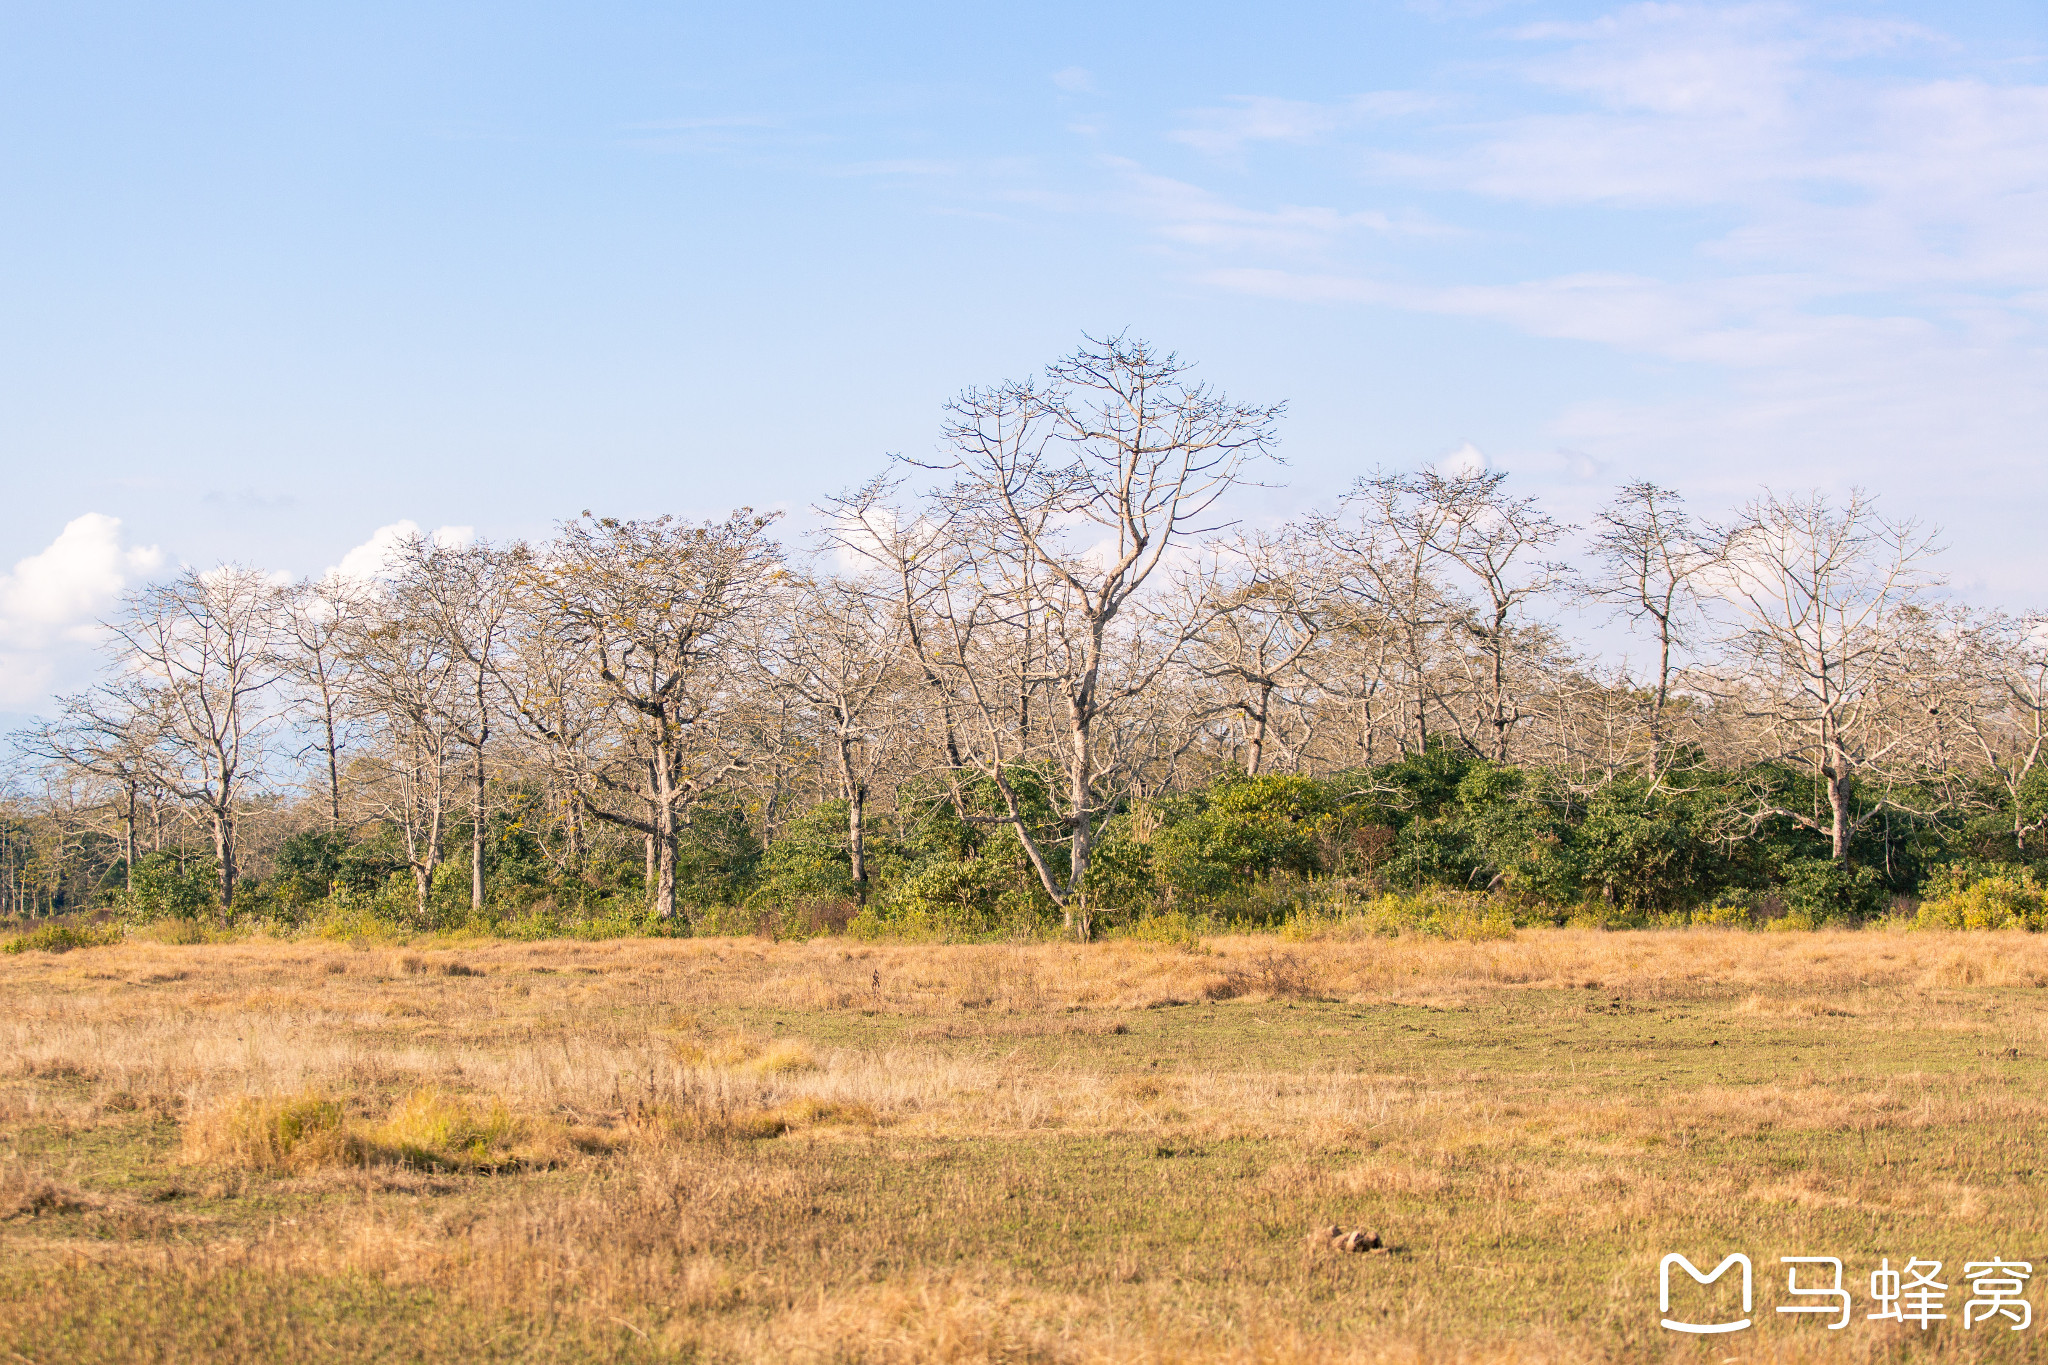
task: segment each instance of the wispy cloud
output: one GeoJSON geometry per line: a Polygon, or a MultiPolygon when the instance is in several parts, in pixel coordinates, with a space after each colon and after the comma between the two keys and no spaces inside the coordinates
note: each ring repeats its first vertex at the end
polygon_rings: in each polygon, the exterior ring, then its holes
{"type": "Polygon", "coordinates": [[[1105,158],[1103,163],[1117,174],[1122,189],[1118,199],[1122,210],[1151,224],[1158,236],[1180,245],[1221,250],[1246,250],[1297,255],[1323,252],[1349,237],[1362,234],[1386,237],[1458,236],[1459,230],[1412,211],[1344,210],[1321,206],[1282,205],[1267,209],[1250,208],[1201,186],[1145,170],[1140,164],[1123,158],[1105,158]]]}
{"type": "Polygon", "coordinates": [[[1253,144],[1273,142],[1304,144],[1320,141],[1337,132],[1370,120],[1416,113],[1440,106],[1439,98],[1410,92],[1387,91],[1359,95],[1337,103],[1322,103],[1265,96],[1237,96],[1221,106],[1193,110],[1184,115],[1189,125],[1169,132],[1167,137],[1213,158],[1235,161],[1253,144]]]}
{"type": "Polygon", "coordinates": [[[1678,455],[1701,477],[1893,483],[1907,496],[2048,496],[2048,392],[2038,362],[2048,347],[2048,87],[2033,67],[1957,74],[1953,44],[1920,26],[1813,14],[1792,5],[1637,4],[1589,22],[1529,24],[1500,33],[1506,59],[1485,71],[1468,67],[1457,102],[1337,106],[1261,96],[1206,110],[1167,136],[1228,163],[1274,143],[1321,148],[1328,185],[1389,200],[1410,193],[1471,236],[1426,242],[1430,255],[1388,254],[1401,241],[1371,215],[1261,204],[1240,180],[1227,193],[1125,167],[1134,200],[1164,237],[1201,256],[1190,271],[1213,288],[1268,297],[1479,318],[1537,337],[1589,342],[1719,379],[1714,397],[1581,399],[1557,416],[1553,434],[1594,461],[1649,450],[1678,455]],[[1411,114],[1405,137],[1373,119],[1411,114]]]}

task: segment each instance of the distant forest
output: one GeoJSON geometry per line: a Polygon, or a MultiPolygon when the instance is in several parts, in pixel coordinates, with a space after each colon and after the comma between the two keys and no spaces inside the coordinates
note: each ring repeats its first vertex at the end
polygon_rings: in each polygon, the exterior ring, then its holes
{"type": "Polygon", "coordinates": [[[786,546],[768,516],[631,520],[582,514],[542,543],[399,544],[378,576],[284,583],[244,565],[185,571],[131,593],[109,621],[102,678],[13,740],[0,835],[0,907],[18,921],[91,910],[140,919],[531,932],[854,931],[938,935],[1100,934],[1169,918],[1269,925],[1396,904],[1418,924],[1453,910],[1491,922],[1830,924],[1938,910],[1950,923],[2042,925],[2036,875],[2048,822],[2048,620],[1973,608],[1942,592],[1934,530],[1886,515],[1874,498],[1765,491],[1721,521],[1695,515],[1676,491],[1646,482],[1619,487],[1587,527],[1567,526],[1497,471],[1427,468],[1366,474],[1333,506],[1266,530],[1236,521],[1232,490],[1273,479],[1281,407],[1234,402],[1143,341],[1094,339],[1035,378],[965,391],[948,404],[939,452],[823,501],[817,542],[786,546]],[[1638,664],[1603,664],[1558,622],[1613,617],[1636,634],[1638,664]]]}

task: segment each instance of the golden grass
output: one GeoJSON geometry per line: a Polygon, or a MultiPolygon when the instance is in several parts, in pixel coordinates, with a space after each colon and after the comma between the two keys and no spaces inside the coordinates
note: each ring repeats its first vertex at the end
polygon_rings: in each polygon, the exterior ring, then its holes
{"type": "MultiPolygon", "coordinates": [[[[1666,1357],[1672,1343],[1642,1326],[1641,1257],[1737,1234],[1767,1246],[1861,1249],[1876,1228],[1970,1255],[1971,1237],[2048,1233],[2031,1175],[2048,1123],[2048,942],[2019,934],[1523,931],[1511,940],[1212,941],[1195,950],[1135,943],[945,947],[701,940],[354,949],[297,943],[136,944],[0,961],[0,1245],[41,1278],[0,1287],[0,1348],[88,1320],[97,1301],[153,1313],[150,1285],[182,1285],[193,1321],[249,1310],[278,1284],[352,1304],[360,1286],[430,1295],[437,1321],[517,1333],[564,1358],[867,1361],[1619,1361],[1666,1357]],[[1394,1250],[1371,1258],[1303,1248],[1302,1233],[1333,1223],[1382,1229],[1394,1250]]],[[[1743,1360],[1864,1360],[1885,1343],[1869,1333],[1745,1340],[1743,1360]]],[[[2017,1358],[1960,1333],[1909,1349],[2017,1358]]]]}

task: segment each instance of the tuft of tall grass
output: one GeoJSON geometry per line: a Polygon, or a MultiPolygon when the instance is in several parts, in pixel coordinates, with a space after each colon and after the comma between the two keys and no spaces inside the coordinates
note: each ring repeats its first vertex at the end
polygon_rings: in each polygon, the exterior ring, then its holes
{"type": "Polygon", "coordinates": [[[183,1131],[183,1155],[187,1162],[225,1165],[253,1171],[300,1171],[326,1166],[363,1165],[377,1155],[372,1145],[350,1127],[341,1103],[310,1092],[292,1096],[234,1096],[199,1114],[183,1131]]]}
{"type": "Polygon", "coordinates": [[[201,1112],[184,1129],[182,1154],[187,1163],[221,1165],[257,1172],[300,1173],[322,1168],[398,1165],[424,1170],[491,1172],[552,1166],[564,1158],[573,1145],[565,1127],[516,1115],[502,1100],[476,1101],[424,1086],[400,1101],[382,1124],[368,1128],[350,1119],[341,1103],[313,1092],[290,1096],[245,1095],[228,1098],[201,1112]]]}
{"type": "Polygon", "coordinates": [[[375,1140],[404,1164],[422,1168],[494,1170],[519,1163],[514,1150],[525,1133],[504,1102],[495,1099],[480,1107],[463,1098],[425,1086],[401,1101],[384,1124],[374,1131],[375,1140]]]}

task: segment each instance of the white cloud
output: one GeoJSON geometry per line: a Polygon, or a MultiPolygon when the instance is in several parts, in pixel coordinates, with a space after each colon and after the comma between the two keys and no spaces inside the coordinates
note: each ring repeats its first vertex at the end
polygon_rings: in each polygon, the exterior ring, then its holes
{"type": "Polygon", "coordinates": [[[18,562],[10,573],[0,577],[0,710],[39,708],[54,691],[77,685],[89,667],[89,649],[99,638],[98,620],[113,608],[123,592],[163,566],[163,555],[157,547],[123,547],[120,519],[90,512],[69,522],[47,548],[18,562]]]}
{"type": "Polygon", "coordinates": [[[1084,93],[1094,90],[1094,81],[1092,73],[1085,68],[1078,66],[1070,66],[1053,73],[1051,79],[1054,85],[1060,89],[1072,93],[1084,93]]]}
{"type": "Polygon", "coordinates": [[[1488,468],[1486,457],[1473,443],[1466,442],[1437,462],[1440,473],[1453,478],[1469,478],[1484,474],[1488,468]]]}
{"type": "Polygon", "coordinates": [[[158,547],[122,547],[119,518],[90,512],[69,522],[46,549],[17,563],[11,573],[0,578],[0,642],[15,648],[37,648],[56,640],[88,641],[95,638],[97,618],[111,608],[122,591],[161,566],[164,559],[158,547]]]}
{"type": "MultiPolygon", "coordinates": [[[[339,563],[329,568],[322,577],[355,579],[367,582],[385,576],[393,552],[401,545],[423,534],[420,525],[409,518],[377,528],[366,541],[345,553],[339,563]]],[[[442,526],[431,533],[430,538],[436,545],[458,549],[473,542],[477,536],[473,526],[442,526]]]]}

